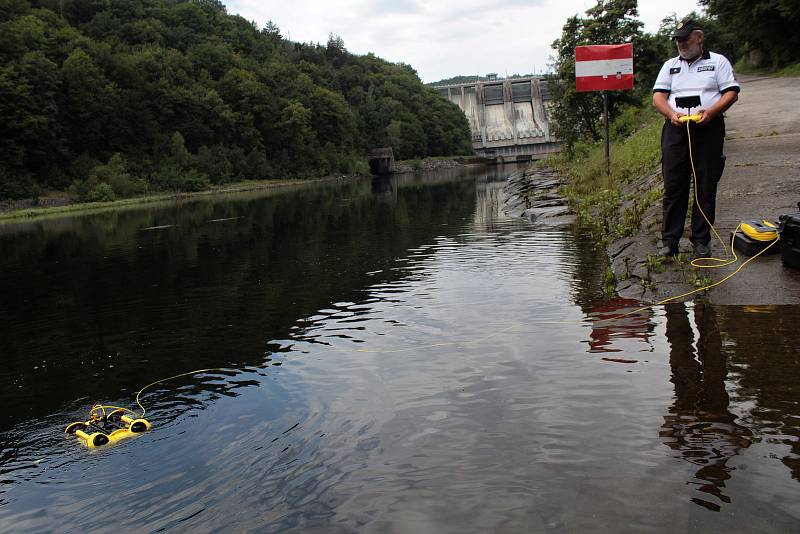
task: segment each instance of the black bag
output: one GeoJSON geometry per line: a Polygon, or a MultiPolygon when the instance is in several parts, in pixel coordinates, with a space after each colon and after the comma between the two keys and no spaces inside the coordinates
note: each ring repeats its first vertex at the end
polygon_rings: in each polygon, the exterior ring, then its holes
{"type": "MultiPolygon", "coordinates": [[[[782,261],[784,265],[794,268],[800,269],[800,212],[796,213],[783,215],[778,219],[780,220],[779,229],[782,261]]],[[[800,202],[797,207],[800,208],[800,202]]]]}

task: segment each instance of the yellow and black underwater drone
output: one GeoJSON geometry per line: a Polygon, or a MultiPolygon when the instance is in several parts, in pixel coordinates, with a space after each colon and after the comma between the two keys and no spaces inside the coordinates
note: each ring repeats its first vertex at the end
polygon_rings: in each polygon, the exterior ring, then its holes
{"type": "Polygon", "coordinates": [[[65,434],[76,435],[90,449],[116,444],[120,441],[149,431],[152,427],[151,423],[143,417],[146,411],[140,400],[140,395],[151,386],[177,378],[201,373],[222,370],[221,369],[201,369],[164,378],[150,383],[139,390],[136,395],[135,400],[141,410],[140,415],[130,409],[117,406],[98,404],[93,405],[89,412],[89,420],[74,422],[68,425],[65,430],[65,434]]]}

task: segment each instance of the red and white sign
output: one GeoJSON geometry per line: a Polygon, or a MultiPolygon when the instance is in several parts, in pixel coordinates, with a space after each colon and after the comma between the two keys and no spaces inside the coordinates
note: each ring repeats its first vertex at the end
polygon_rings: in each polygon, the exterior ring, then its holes
{"type": "Polygon", "coordinates": [[[575,51],[576,90],[580,92],[613,90],[633,90],[634,77],[633,70],[633,45],[629,44],[576,46],[575,51]]]}

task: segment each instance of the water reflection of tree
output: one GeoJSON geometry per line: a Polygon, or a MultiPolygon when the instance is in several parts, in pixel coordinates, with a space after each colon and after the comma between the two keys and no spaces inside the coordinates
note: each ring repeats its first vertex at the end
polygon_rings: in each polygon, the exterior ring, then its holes
{"type": "Polygon", "coordinates": [[[374,200],[368,180],[299,189],[283,194],[212,198],[174,206],[165,205],[54,221],[0,236],[0,357],[5,365],[0,371],[0,400],[5,408],[0,415],[0,433],[22,421],[39,419],[73,399],[113,399],[151,381],[197,368],[264,366],[265,340],[288,338],[301,319],[340,302],[359,302],[368,286],[409,276],[410,271],[392,268],[399,257],[441,235],[452,236],[461,231],[458,222],[468,221],[475,209],[475,182],[452,172],[398,180],[397,201],[389,207],[374,200]],[[157,232],[141,229],[169,224],[157,232]]]}
{"type": "Polygon", "coordinates": [[[736,416],[729,411],[729,398],[725,385],[727,365],[715,312],[712,306],[699,302],[694,305],[694,318],[698,335],[697,339],[690,323],[689,312],[684,304],[666,304],[667,320],[666,336],[670,346],[670,363],[676,399],[664,419],[660,435],[678,457],[698,466],[694,479],[689,482],[697,491],[690,501],[711,510],[719,511],[722,503],[730,503],[730,498],[724,491],[727,480],[731,478],[733,469],[727,465],[728,461],[751,443],[751,431],[736,423],[736,416]]]}

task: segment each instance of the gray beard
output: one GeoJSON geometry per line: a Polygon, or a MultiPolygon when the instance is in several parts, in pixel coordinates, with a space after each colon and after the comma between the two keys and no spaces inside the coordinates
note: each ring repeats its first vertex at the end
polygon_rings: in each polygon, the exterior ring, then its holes
{"type": "Polygon", "coordinates": [[[702,47],[699,46],[695,48],[686,52],[679,51],[679,54],[682,59],[689,61],[693,60],[699,57],[702,53],[702,47]]]}

